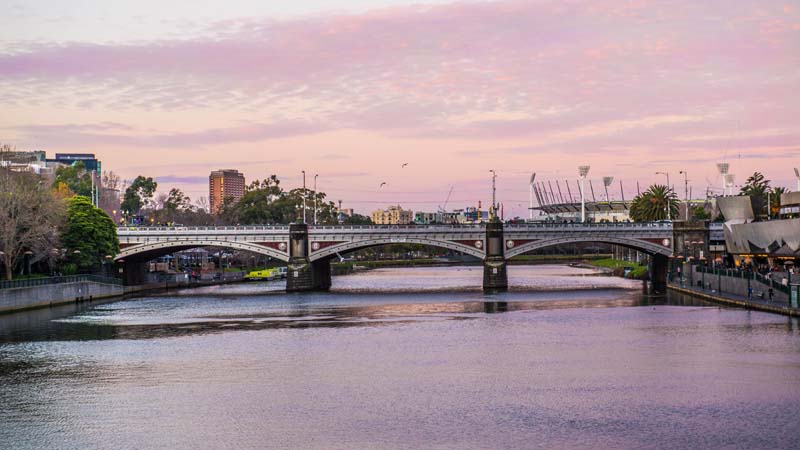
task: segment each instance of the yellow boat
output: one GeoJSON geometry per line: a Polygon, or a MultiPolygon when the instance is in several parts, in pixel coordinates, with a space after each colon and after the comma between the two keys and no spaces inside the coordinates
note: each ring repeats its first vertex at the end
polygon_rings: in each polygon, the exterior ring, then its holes
{"type": "Polygon", "coordinates": [[[281,274],[279,268],[271,268],[267,269],[252,271],[243,277],[246,280],[253,281],[276,280],[281,278],[281,274]]]}

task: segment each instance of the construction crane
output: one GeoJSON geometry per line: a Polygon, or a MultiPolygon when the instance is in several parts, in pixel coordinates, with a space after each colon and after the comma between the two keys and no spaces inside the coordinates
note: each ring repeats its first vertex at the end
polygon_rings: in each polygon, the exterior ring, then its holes
{"type": "Polygon", "coordinates": [[[445,201],[443,205],[438,207],[440,213],[446,213],[446,208],[454,188],[454,185],[451,185],[445,201]]]}

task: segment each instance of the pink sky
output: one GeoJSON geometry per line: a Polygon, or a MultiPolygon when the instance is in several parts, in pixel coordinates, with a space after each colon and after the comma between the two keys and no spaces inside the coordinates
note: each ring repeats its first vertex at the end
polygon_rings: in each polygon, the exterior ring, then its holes
{"type": "MultiPolygon", "coordinates": [[[[300,183],[300,170],[319,175],[319,189],[361,213],[396,202],[415,210],[435,210],[454,185],[450,207],[465,207],[490,198],[489,168],[497,170],[499,199],[505,203],[506,216],[527,216],[528,179],[532,171],[542,180],[575,180],[579,164],[591,164],[590,178],[613,176],[634,193],[637,179],[642,185],[664,180],[654,172],[667,170],[681,197],[684,183],[678,171],[687,170],[695,194],[720,186],[714,163],[727,158],[739,182],[756,169],[778,184],[794,188],[792,167],[800,167],[800,6],[799,2],[602,0],[589,2],[509,1],[416,5],[393,4],[376,10],[255,15],[194,22],[192,31],[168,25],[161,32],[106,40],[102,31],[55,39],[54,33],[0,34],[0,140],[24,149],[96,153],[108,168],[129,179],[141,174],[157,178],[163,191],[177,185],[194,198],[206,195],[209,170],[236,167],[250,180],[277,174],[289,188],[300,183]]],[[[76,17],[69,22],[72,28],[95,26],[100,19],[76,17]]],[[[32,9],[25,20],[52,27],[32,9]]],[[[118,17],[120,27],[133,25],[118,17]]]]}

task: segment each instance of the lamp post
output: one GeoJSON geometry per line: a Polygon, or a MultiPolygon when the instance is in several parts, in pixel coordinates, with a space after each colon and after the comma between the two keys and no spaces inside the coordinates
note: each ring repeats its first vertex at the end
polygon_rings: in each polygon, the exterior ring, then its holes
{"type": "Polygon", "coordinates": [[[685,220],[689,222],[689,204],[688,183],[688,176],[687,171],[680,171],[679,173],[683,175],[684,175],[685,187],[685,220]]]}
{"type": "MultiPolygon", "coordinates": [[[[669,177],[669,173],[667,172],[655,172],[656,175],[664,175],[666,176],[667,186],[667,193],[669,193],[670,187],[669,177]]],[[[671,214],[669,202],[669,197],[667,197],[666,200],[667,220],[671,220],[671,214]]]]}
{"type": "Polygon", "coordinates": [[[585,223],[585,180],[587,176],[590,169],[590,165],[579,166],[580,185],[581,203],[581,223],[585,223]]]}
{"type": "Polygon", "coordinates": [[[492,173],[492,203],[490,211],[490,221],[494,221],[496,219],[497,215],[496,211],[497,207],[496,202],[496,181],[497,175],[495,169],[489,169],[490,173],[492,173]]]}
{"type": "Polygon", "coordinates": [[[313,224],[316,225],[317,223],[317,180],[318,174],[315,174],[314,177],[314,189],[313,187],[314,203],[313,224]]]}
{"type": "Polygon", "coordinates": [[[302,171],[303,183],[303,211],[302,215],[303,217],[303,222],[301,223],[305,224],[306,222],[306,174],[305,170],[302,171]]]}

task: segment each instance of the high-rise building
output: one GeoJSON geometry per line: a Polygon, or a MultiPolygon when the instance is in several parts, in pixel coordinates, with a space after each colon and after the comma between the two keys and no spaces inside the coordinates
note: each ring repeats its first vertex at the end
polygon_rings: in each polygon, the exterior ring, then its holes
{"type": "Polygon", "coordinates": [[[211,214],[218,214],[223,204],[226,200],[234,202],[238,202],[244,194],[245,188],[245,178],[243,174],[233,169],[225,169],[211,172],[209,179],[209,204],[211,214]]]}
{"type": "Polygon", "coordinates": [[[414,216],[413,211],[409,210],[403,210],[400,205],[395,206],[391,206],[386,210],[376,210],[371,213],[371,218],[373,223],[378,225],[385,224],[408,224],[412,223],[414,216]]]}

